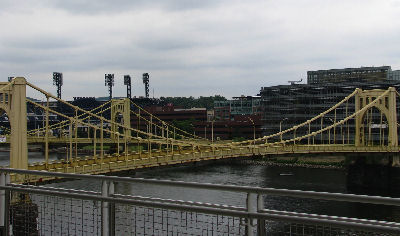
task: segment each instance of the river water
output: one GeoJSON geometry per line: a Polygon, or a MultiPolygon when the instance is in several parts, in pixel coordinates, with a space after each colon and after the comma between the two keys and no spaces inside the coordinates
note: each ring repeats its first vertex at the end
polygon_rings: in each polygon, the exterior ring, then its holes
{"type": "MultiPolygon", "coordinates": [[[[190,165],[151,169],[139,171],[129,176],[134,177],[167,180],[171,180],[232,185],[304,190],[344,193],[355,193],[347,187],[347,177],[346,170],[330,169],[312,169],[300,167],[265,166],[253,164],[241,164],[237,162],[224,162],[212,162],[202,165],[190,165]],[[289,173],[292,175],[280,175],[283,173],[289,173]]],[[[400,208],[396,207],[368,204],[313,200],[276,196],[264,196],[265,208],[269,209],[300,212],[360,218],[400,222],[400,208]]],[[[140,184],[117,183],[115,188],[116,193],[133,195],[157,197],[167,199],[175,199],[244,206],[246,197],[244,194],[227,192],[177,188],[140,184]]],[[[77,180],[50,184],[50,186],[99,191],[101,190],[101,183],[96,181],[77,180]]],[[[32,161],[42,161],[44,157],[39,153],[29,153],[32,161]]],[[[391,196],[386,193],[372,192],[365,190],[360,194],[391,196]]],[[[6,155],[0,154],[0,160],[1,165],[7,161],[6,155]]],[[[59,155],[51,154],[50,159],[56,159],[59,155]]],[[[357,195],[361,190],[357,189],[357,195]]],[[[400,197],[393,194],[392,197],[400,197]]]]}
{"type": "MultiPolygon", "coordinates": [[[[299,167],[286,167],[251,165],[224,162],[202,165],[194,165],[165,168],[156,168],[138,172],[133,177],[167,180],[171,180],[234,185],[289,189],[345,193],[353,193],[351,189],[347,189],[346,170],[328,169],[311,169],[299,167]],[[282,176],[281,173],[290,173],[294,175],[282,176]]],[[[312,200],[277,196],[265,196],[265,207],[269,209],[301,212],[361,218],[394,221],[400,221],[400,208],[396,207],[367,204],[312,200]]],[[[140,184],[117,183],[115,192],[124,194],[157,197],[168,199],[175,199],[244,206],[246,196],[238,193],[178,188],[140,184]]],[[[55,186],[100,191],[101,184],[97,182],[90,182],[81,180],[52,184],[55,186]]],[[[366,190],[363,194],[372,194],[366,190]]]]}
{"type": "MultiPolygon", "coordinates": [[[[28,152],[28,159],[29,163],[39,162],[43,162],[44,160],[44,156],[43,152],[28,152]]],[[[2,149],[0,149],[0,166],[8,166],[10,162],[9,161],[9,157],[10,153],[9,152],[2,149]]],[[[66,154],[60,153],[49,153],[49,158],[50,162],[52,160],[62,159],[66,157],[66,154]]]]}

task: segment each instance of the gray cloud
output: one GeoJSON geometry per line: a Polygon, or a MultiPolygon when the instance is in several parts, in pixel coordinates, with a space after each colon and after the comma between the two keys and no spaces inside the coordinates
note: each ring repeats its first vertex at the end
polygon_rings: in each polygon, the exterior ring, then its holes
{"type": "Polygon", "coordinates": [[[115,13],[135,10],[133,11],[141,10],[147,8],[161,8],[170,11],[178,11],[187,10],[210,7],[214,5],[219,4],[219,1],[207,0],[197,1],[199,0],[187,0],[183,1],[175,0],[157,0],[153,1],[139,0],[116,0],[112,1],[104,0],[72,0],[68,1],[58,0],[48,0],[47,3],[57,8],[65,10],[70,12],[74,14],[86,14],[109,13],[115,13]]]}
{"type": "Polygon", "coordinates": [[[74,47],[78,47],[79,46],[78,42],[74,42],[74,39],[63,37],[44,36],[39,38],[17,39],[10,39],[6,41],[3,45],[4,47],[14,49],[25,49],[46,50],[69,49],[74,47]]]}
{"type": "Polygon", "coordinates": [[[144,38],[137,42],[136,44],[138,48],[142,48],[146,50],[155,51],[166,51],[188,49],[199,46],[199,43],[197,43],[193,40],[177,37],[172,37],[168,36],[163,38],[159,37],[155,38],[150,37],[148,38],[144,38]]]}
{"type": "Polygon", "coordinates": [[[56,70],[64,73],[64,94],[67,99],[76,96],[105,96],[107,91],[103,83],[105,73],[115,73],[117,80],[114,94],[122,96],[126,93],[121,80],[124,74],[131,74],[134,79],[134,95],[143,95],[144,88],[141,82],[141,73],[150,72],[150,85],[156,96],[204,96],[218,94],[232,96],[257,94],[261,87],[280,84],[287,84],[288,80],[304,78],[307,70],[365,66],[392,65],[393,69],[400,69],[400,64],[397,59],[400,23],[398,13],[399,5],[394,1],[320,1],[312,0],[296,1],[292,0],[276,1],[179,1],[175,0],[167,1],[56,1],[26,2],[3,0],[0,10],[0,77],[4,79],[11,75],[22,75],[49,90],[54,90],[51,84],[51,73],[56,70]]]}

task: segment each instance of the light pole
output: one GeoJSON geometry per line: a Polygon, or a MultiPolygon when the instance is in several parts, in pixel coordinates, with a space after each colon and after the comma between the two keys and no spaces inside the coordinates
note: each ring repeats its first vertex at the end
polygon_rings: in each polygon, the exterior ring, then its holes
{"type": "MultiPolygon", "coordinates": [[[[165,139],[165,134],[164,132],[168,126],[166,124],[163,120],[162,122],[162,139],[165,139]]],[[[167,136],[166,143],[166,147],[168,150],[168,138],[167,136]]],[[[162,148],[162,142],[160,145],[160,152],[162,148]]],[[[166,132],[167,134],[168,137],[168,131],[166,132]]]]}
{"type": "MultiPolygon", "coordinates": [[[[194,139],[196,134],[195,131],[195,125],[192,123],[191,123],[188,125],[192,128],[191,129],[189,132],[190,134],[193,129],[193,137],[194,139]]],[[[190,137],[187,138],[190,139],[190,137]]]]}
{"type": "Polygon", "coordinates": [[[214,139],[214,135],[213,128],[214,120],[212,120],[211,124],[212,122],[211,130],[212,142],[212,144],[214,139]]]}
{"type": "Polygon", "coordinates": [[[166,138],[166,151],[168,156],[169,141],[169,131],[168,126],[163,120],[162,125],[163,123],[163,128],[166,132],[166,135],[162,135],[165,136],[162,138],[166,138]]]}
{"type": "MultiPolygon", "coordinates": [[[[280,123],[280,128],[279,132],[281,133],[282,131],[282,122],[286,120],[288,120],[288,118],[285,118],[281,120],[280,123]]],[[[280,133],[280,139],[282,143],[282,133],[281,135],[280,133]]]]}
{"type": "Polygon", "coordinates": [[[249,117],[246,117],[252,122],[253,128],[253,144],[255,147],[255,124],[253,120],[249,117]]]}
{"type": "MultiPolygon", "coordinates": [[[[331,129],[329,129],[328,132],[328,144],[332,143],[331,142],[331,129]]],[[[333,119],[332,121],[332,118],[327,117],[324,119],[328,120],[334,124],[335,123],[333,119]]],[[[335,136],[334,138],[334,143],[335,141],[335,136]]]]}

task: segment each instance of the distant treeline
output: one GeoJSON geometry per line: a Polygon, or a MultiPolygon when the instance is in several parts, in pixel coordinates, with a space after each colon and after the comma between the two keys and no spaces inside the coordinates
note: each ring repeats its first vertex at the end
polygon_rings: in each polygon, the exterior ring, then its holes
{"type": "Polygon", "coordinates": [[[205,97],[201,96],[199,98],[195,98],[191,96],[189,97],[160,97],[160,101],[161,100],[166,103],[171,103],[176,107],[181,107],[187,109],[195,107],[200,108],[205,108],[210,109],[214,108],[214,101],[224,101],[228,100],[224,97],[219,95],[214,96],[205,97]]]}

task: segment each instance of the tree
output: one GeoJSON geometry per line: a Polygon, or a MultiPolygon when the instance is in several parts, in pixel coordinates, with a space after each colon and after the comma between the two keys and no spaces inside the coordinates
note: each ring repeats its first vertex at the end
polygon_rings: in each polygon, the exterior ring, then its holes
{"type": "Polygon", "coordinates": [[[173,126],[174,126],[191,134],[193,134],[194,130],[194,124],[195,120],[196,119],[192,118],[188,120],[176,121],[178,120],[173,120],[172,122],[173,126]]]}
{"type": "Polygon", "coordinates": [[[200,108],[213,109],[214,107],[214,101],[223,101],[227,100],[226,98],[220,95],[216,95],[214,96],[210,96],[206,97],[200,96],[199,98],[195,98],[191,96],[189,97],[161,97],[160,99],[166,103],[171,103],[175,106],[177,107],[181,107],[185,109],[189,109],[195,107],[200,108]]]}

